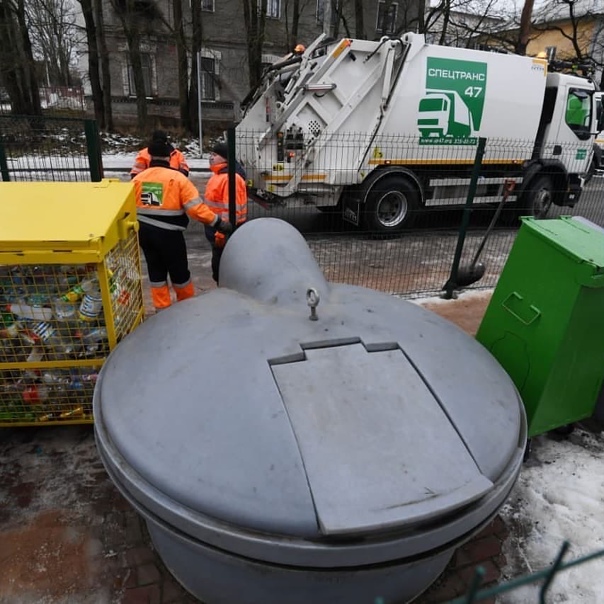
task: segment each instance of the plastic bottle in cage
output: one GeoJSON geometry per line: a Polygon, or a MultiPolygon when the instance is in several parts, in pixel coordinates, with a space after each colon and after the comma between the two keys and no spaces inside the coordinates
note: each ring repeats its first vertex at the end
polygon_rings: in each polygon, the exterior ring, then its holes
{"type": "Polygon", "coordinates": [[[105,327],[99,327],[84,334],[82,340],[84,347],[84,355],[87,356],[93,355],[97,353],[105,347],[108,346],[108,334],[105,327]]]}
{"type": "Polygon", "coordinates": [[[2,311],[0,314],[0,338],[14,338],[18,335],[21,324],[17,319],[14,314],[7,311],[2,311]]]}
{"type": "Polygon", "coordinates": [[[48,360],[63,360],[73,358],[81,344],[80,339],[75,337],[68,337],[49,323],[45,322],[39,322],[34,324],[29,329],[22,331],[22,336],[28,341],[35,345],[41,343],[47,354],[48,360]]]}
{"type": "Polygon", "coordinates": [[[41,305],[32,305],[24,303],[12,303],[7,306],[7,310],[20,318],[42,321],[48,321],[52,319],[53,315],[52,309],[41,305]]]}
{"type": "Polygon", "coordinates": [[[81,285],[86,293],[85,293],[79,308],[79,319],[86,322],[94,322],[98,320],[102,314],[103,308],[103,304],[98,279],[94,278],[82,282],[81,285]]]}
{"type": "Polygon", "coordinates": [[[42,373],[41,378],[43,383],[48,384],[54,384],[65,385],[70,384],[71,380],[69,375],[67,372],[57,369],[52,369],[50,370],[46,370],[42,373]]]}
{"type": "Polygon", "coordinates": [[[52,304],[54,317],[57,321],[70,321],[78,319],[78,305],[73,302],[65,300],[63,296],[54,299],[52,304]]]}
{"type": "Polygon", "coordinates": [[[50,398],[51,390],[48,386],[41,384],[33,384],[29,385],[26,385],[22,391],[22,401],[31,405],[38,405],[45,402],[50,398]]]}
{"type": "Polygon", "coordinates": [[[71,303],[80,301],[84,294],[85,293],[83,289],[80,284],[75,285],[69,290],[60,297],[62,301],[66,302],[71,303]]]}
{"type": "Polygon", "coordinates": [[[25,370],[23,373],[23,378],[31,380],[37,380],[40,376],[41,372],[39,368],[35,366],[38,363],[44,360],[45,356],[45,351],[43,347],[39,345],[34,345],[26,358],[26,362],[32,364],[34,366],[25,370]]]}

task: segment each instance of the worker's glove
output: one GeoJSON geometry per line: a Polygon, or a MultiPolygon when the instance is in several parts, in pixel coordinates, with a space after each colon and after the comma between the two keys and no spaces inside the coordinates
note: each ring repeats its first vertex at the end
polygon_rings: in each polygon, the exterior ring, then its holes
{"type": "Polygon", "coordinates": [[[223,220],[219,217],[217,222],[214,226],[217,231],[225,235],[229,235],[233,232],[233,228],[230,222],[223,220]]]}

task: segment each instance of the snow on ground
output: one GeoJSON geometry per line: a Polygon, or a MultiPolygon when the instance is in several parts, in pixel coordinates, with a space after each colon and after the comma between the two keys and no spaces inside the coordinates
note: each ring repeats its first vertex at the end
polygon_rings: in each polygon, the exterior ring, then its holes
{"type": "MultiPolygon", "coordinates": [[[[516,579],[548,568],[555,560],[563,543],[568,540],[570,546],[563,560],[567,563],[604,550],[604,473],[602,468],[604,456],[604,436],[599,422],[593,420],[577,425],[570,436],[540,435],[532,439],[530,455],[522,467],[519,479],[500,513],[510,532],[503,549],[508,563],[504,570],[505,580],[516,579]]],[[[604,604],[604,556],[596,559],[563,571],[556,577],[548,592],[546,603],[567,602],[571,604],[604,604]]],[[[457,300],[446,300],[437,296],[409,301],[424,306],[437,306],[469,303],[487,297],[493,290],[460,291],[457,300]]],[[[513,590],[498,597],[497,604],[537,604],[540,583],[513,590]]]]}
{"type": "MultiPolygon", "coordinates": [[[[563,542],[568,540],[570,547],[564,558],[566,562],[604,550],[604,474],[602,470],[604,439],[601,432],[595,434],[582,429],[578,429],[566,439],[557,439],[544,435],[535,438],[530,457],[521,470],[520,477],[501,513],[502,518],[512,530],[504,548],[509,566],[503,571],[507,577],[513,578],[547,568],[555,559],[563,542]]],[[[597,604],[604,602],[604,556],[561,572],[555,579],[548,593],[547,602],[559,602],[597,604]]],[[[502,604],[538,603],[538,586],[532,585],[500,596],[498,602],[502,604]]]]}

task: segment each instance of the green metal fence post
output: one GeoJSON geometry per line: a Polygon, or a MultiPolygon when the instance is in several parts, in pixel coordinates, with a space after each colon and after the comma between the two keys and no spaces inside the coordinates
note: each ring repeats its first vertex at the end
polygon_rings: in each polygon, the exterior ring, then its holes
{"type": "Polygon", "coordinates": [[[476,193],[477,183],[482,165],[482,161],[486,144],[486,138],[481,137],[479,139],[469,186],[458,237],[457,243],[450,275],[448,281],[443,287],[445,291],[442,297],[446,299],[452,299],[454,291],[457,287],[458,272],[461,256],[472,209],[473,201],[476,193]]]}
{"type": "Polygon", "coordinates": [[[546,593],[559,569],[561,568],[563,558],[569,547],[569,541],[564,541],[554,562],[548,572],[539,593],[539,604],[546,604],[545,599],[546,593]]]}
{"type": "Polygon", "coordinates": [[[89,164],[91,181],[97,182],[103,179],[103,167],[102,160],[101,141],[96,120],[86,119],[84,122],[84,126],[89,164]]]}
{"type": "Polygon", "coordinates": [[[2,181],[6,182],[10,181],[10,175],[9,170],[6,153],[5,152],[4,146],[0,141],[0,172],[2,179],[2,181]]]}
{"type": "Polygon", "coordinates": [[[234,229],[236,225],[236,165],[235,161],[236,157],[235,143],[235,128],[231,127],[227,130],[228,164],[228,188],[229,210],[229,221],[234,229]]]}

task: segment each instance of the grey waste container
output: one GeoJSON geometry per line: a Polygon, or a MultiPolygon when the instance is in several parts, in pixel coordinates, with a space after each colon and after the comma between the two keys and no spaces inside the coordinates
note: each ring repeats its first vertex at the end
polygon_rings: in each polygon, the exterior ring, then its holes
{"type": "Polygon", "coordinates": [[[95,428],[99,452],[114,483],[146,520],[154,545],[169,569],[190,592],[208,604],[298,604],[371,603],[380,595],[386,603],[407,601],[425,590],[441,573],[457,547],[492,519],[509,493],[519,473],[526,439],[526,421],[521,401],[511,380],[485,348],[452,324],[414,304],[364,288],[327,283],[303,238],[293,227],[276,219],[257,219],[241,227],[227,244],[221,263],[221,288],[155,315],[124,340],[109,357],[100,374],[94,397],[95,428]]]}

